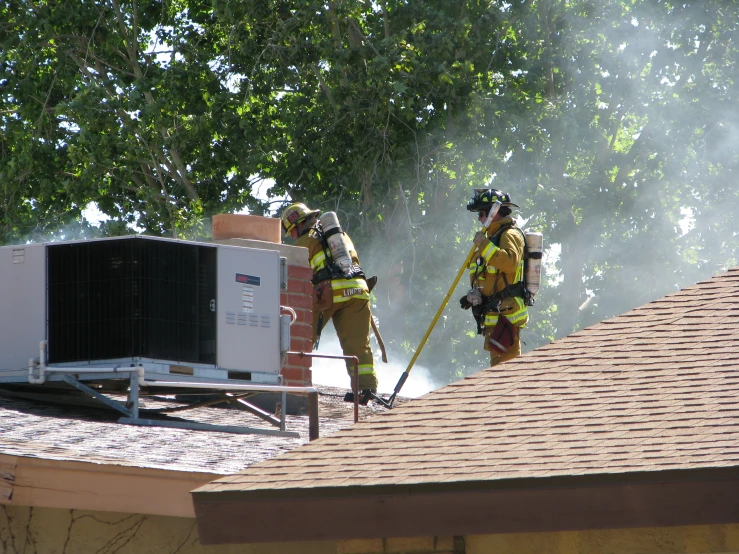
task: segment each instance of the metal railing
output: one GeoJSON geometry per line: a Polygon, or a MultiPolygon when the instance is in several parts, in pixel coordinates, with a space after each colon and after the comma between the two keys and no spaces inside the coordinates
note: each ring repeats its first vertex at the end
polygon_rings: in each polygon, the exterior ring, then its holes
{"type": "Polygon", "coordinates": [[[300,357],[334,359],[341,359],[347,361],[351,361],[354,367],[351,377],[351,383],[354,401],[354,423],[358,423],[359,406],[358,381],[359,367],[358,356],[350,356],[330,355],[300,352],[294,351],[287,351],[286,354],[292,355],[296,355],[300,357]]]}

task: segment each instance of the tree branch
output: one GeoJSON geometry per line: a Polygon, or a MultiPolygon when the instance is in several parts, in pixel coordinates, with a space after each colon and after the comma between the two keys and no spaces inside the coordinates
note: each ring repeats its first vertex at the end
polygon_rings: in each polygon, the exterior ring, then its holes
{"type": "Polygon", "coordinates": [[[335,113],[338,113],[338,108],[335,101],[331,90],[326,83],[320,73],[320,69],[317,64],[312,64],[311,67],[318,81],[322,91],[325,93],[330,103],[333,108],[335,113]]]}
{"type": "Polygon", "coordinates": [[[381,0],[380,4],[382,9],[383,19],[384,35],[386,39],[391,36],[390,25],[386,4],[386,0],[381,0]]]}

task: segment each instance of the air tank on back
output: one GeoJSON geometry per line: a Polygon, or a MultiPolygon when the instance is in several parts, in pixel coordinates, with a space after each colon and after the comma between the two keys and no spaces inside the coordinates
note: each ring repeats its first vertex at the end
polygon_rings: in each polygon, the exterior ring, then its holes
{"type": "Polygon", "coordinates": [[[319,219],[331,253],[331,255],[334,261],[345,274],[351,274],[353,265],[348,244],[335,212],[326,212],[321,215],[319,219]]]}
{"type": "Polygon", "coordinates": [[[526,269],[525,278],[527,290],[530,296],[529,305],[533,305],[533,297],[537,294],[540,289],[541,281],[541,267],[543,247],[543,234],[539,232],[526,231],[524,235],[528,252],[528,258],[526,264],[526,269]]]}

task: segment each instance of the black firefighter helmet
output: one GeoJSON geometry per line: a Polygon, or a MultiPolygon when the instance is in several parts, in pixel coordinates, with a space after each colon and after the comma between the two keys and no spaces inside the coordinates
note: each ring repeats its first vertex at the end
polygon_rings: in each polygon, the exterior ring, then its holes
{"type": "Polygon", "coordinates": [[[497,189],[489,188],[480,188],[475,190],[474,194],[467,205],[467,210],[473,212],[491,208],[495,202],[501,202],[501,207],[518,208],[520,207],[516,204],[511,202],[510,195],[497,189]]]}

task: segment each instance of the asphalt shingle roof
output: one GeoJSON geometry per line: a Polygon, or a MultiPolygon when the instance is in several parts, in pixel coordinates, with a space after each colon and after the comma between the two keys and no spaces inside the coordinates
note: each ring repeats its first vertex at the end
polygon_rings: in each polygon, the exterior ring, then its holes
{"type": "Polygon", "coordinates": [[[739,270],[733,270],[568,336],[499,366],[485,370],[327,437],[202,487],[199,492],[244,491],[435,483],[737,466],[739,462],[739,361],[739,270]]]}
{"type": "MultiPolygon", "coordinates": [[[[286,430],[300,432],[300,438],[162,428],[120,424],[115,421],[121,416],[115,411],[43,402],[5,396],[0,388],[0,454],[53,460],[76,461],[166,470],[210,473],[224,475],[239,472],[250,465],[284,453],[308,442],[308,415],[286,415],[286,430]]],[[[346,390],[327,387],[317,387],[319,391],[319,427],[321,436],[326,436],[353,424],[353,405],[342,401],[346,390]]],[[[169,417],[207,424],[268,429],[277,429],[248,412],[214,407],[202,407],[174,414],[169,417]]],[[[187,404],[163,397],[141,397],[141,418],[153,417],[147,411],[187,404]]],[[[360,417],[370,417],[382,408],[372,405],[360,408],[360,417]]]]}

